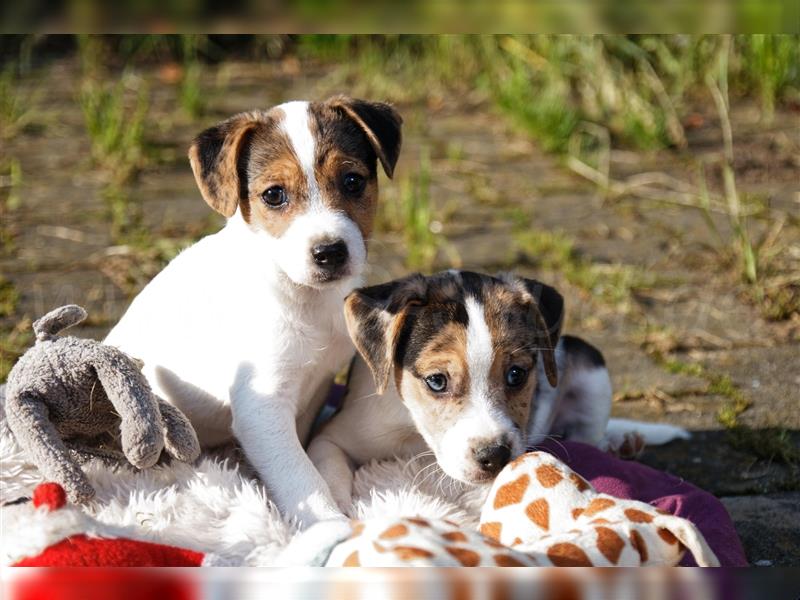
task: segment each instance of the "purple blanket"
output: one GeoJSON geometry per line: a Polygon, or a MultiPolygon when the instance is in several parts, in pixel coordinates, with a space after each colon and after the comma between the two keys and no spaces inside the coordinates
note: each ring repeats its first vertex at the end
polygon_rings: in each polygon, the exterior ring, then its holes
{"type": "MultiPolygon", "coordinates": [[[[585,478],[599,491],[616,497],[643,501],[694,523],[704,535],[709,545],[716,554],[722,566],[735,567],[748,565],[742,546],[729,515],[720,501],[712,495],[678,478],[636,462],[620,460],[594,447],[574,442],[556,442],[547,441],[537,448],[551,453],[585,478]]],[[[681,566],[697,566],[692,557],[687,554],[681,562],[681,566]]]]}

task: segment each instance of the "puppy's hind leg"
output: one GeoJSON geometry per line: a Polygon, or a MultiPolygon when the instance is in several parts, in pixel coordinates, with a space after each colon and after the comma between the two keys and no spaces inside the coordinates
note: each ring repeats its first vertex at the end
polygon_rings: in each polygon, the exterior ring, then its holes
{"type": "Polygon", "coordinates": [[[557,390],[556,413],[552,424],[551,433],[567,439],[597,446],[602,444],[610,414],[612,401],[612,387],[610,377],[602,354],[592,345],[577,337],[565,335],[559,341],[558,345],[563,351],[563,367],[557,390]]]}

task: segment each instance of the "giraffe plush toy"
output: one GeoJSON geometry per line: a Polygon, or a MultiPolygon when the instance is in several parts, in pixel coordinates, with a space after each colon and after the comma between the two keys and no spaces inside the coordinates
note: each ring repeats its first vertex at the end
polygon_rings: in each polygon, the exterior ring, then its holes
{"type": "Polygon", "coordinates": [[[556,458],[546,452],[532,452],[522,456],[507,466],[495,480],[481,514],[480,531],[467,530],[449,521],[414,518],[374,518],[343,527],[341,522],[318,523],[296,539],[287,550],[285,564],[313,563],[331,566],[623,566],[676,566],[689,549],[699,566],[719,566],[718,560],[695,525],[685,519],[665,513],[643,502],[617,498],[596,492],[590,484],[556,458]]]}

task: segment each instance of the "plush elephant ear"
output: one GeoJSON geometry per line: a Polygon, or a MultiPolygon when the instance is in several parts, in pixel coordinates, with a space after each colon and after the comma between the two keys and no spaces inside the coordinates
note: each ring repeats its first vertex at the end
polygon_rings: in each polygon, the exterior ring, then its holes
{"type": "Polygon", "coordinates": [[[247,196],[246,166],[240,158],[244,157],[252,132],[263,122],[258,112],[242,113],[205,130],[196,137],[189,150],[189,160],[198,186],[205,201],[216,211],[226,217],[233,216],[240,200],[247,196]]]}
{"type": "Polygon", "coordinates": [[[425,295],[425,278],[419,274],[410,277],[379,285],[357,289],[345,299],[345,316],[349,333],[358,351],[369,367],[373,375],[378,394],[382,394],[385,390],[394,365],[397,345],[409,308],[423,304],[425,295]]]}
{"type": "Polygon", "coordinates": [[[327,104],[341,111],[362,129],[374,150],[387,176],[391,179],[399,156],[402,140],[401,128],[402,124],[402,118],[395,108],[388,104],[380,102],[373,102],[341,96],[337,96],[328,100],[327,104]]]}

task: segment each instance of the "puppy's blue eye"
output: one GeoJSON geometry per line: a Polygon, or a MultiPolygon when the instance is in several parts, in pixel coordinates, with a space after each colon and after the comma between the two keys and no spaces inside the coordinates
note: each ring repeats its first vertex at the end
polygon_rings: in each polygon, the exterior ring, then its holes
{"type": "Polygon", "coordinates": [[[342,186],[345,192],[350,195],[357,195],[362,193],[366,184],[366,179],[362,176],[356,173],[348,173],[344,175],[342,182],[342,186]]]}
{"type": "Polygon", "coordinates": [[[275,208],[279,207],[287,203],[287,199],[285,189],[281,186],[276,185],[269,188],[262,193],[261,197],[264,203],[269,206],[275,208]]]}
{"type": "Polygon", "coordinates": [[[506,375],[506,382],[509,387],[518,387],[525,383],[528,373],[525,369],[517,366],[512,366],[508,371],[506,375]]]}
{"type": "Polygon", "coordinates": [[[428,376],[424,379],[427,385],[432,391],[436,393],[440,393],[445,391],[447,386],[447,378],[444,374],[439,373],[428,376]]]}

